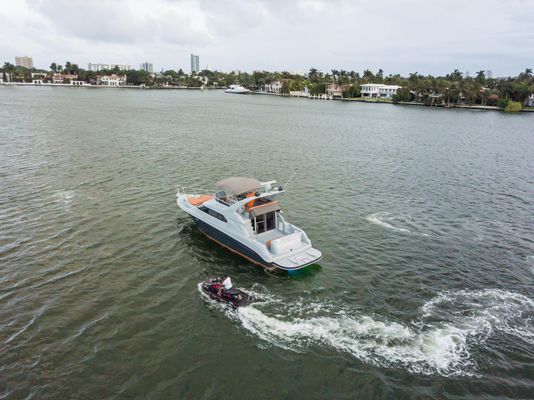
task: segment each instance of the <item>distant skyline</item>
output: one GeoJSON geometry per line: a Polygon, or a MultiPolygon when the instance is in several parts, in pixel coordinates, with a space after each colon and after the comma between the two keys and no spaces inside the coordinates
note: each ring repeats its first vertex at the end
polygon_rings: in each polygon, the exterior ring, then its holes
{"type": "Polygon", "coordinates": [[[336,69],[361,71],[368,68],[375,72],[381,68],[388,74],[417,72],[421,74],[443,75],[455,69],[475,75],[478,70],[491,70],[494,77],[516,75],[527,67],[534,68],[534,1],[524,0],[423,1],[419,0],[373,2],[356,0],[284,0],[219,0],[154,0],[148,3],[141,0],[94,1],[68,0],[0,0],[0,61],[14,63],[15,56],[27,55],[33,58],[35,68],[48,68],[51,63],[73,62],[84,68],[89,63],[115,63],[136,66],[146,61],[153,63],[155,71],[170,69],[189,71],[191,53],[200,55],[202,69],[209,65],[214,69],[225,71],[282,70],[306,73],[312,66],[325,72],[336,69]]]}

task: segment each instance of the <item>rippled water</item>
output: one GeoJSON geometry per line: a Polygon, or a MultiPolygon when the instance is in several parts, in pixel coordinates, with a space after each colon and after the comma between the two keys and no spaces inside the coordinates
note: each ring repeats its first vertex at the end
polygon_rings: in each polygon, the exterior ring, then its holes
{"type": "Polygon", "coordinates": [[[317,398],[534,398],[534,118],[530,115],[310,101],[259,96],[235,96],[209,92],[26,88],[0,88],[0,398],[10,398],[317,398]],[[236,174],[283,181],[296,172],[282,203],[287,219],[305,229],[325,260],[297,275],[269,274],[207,241],[175,203],[176,186],[212,187],[214,181],[236,174]],[[214,274],[231,275],[236,285],[253,292],[262,301],[234,312],[203,297],[197,283],[214,274]]]}

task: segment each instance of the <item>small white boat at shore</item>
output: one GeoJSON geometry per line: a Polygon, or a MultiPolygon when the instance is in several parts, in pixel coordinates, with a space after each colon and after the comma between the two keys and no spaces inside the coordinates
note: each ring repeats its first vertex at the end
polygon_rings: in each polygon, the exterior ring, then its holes
{"type": "Polygon", "coordinates": [[[241,94],[249,94],[250,92],[250,90],[240,85],[230,85],[225,91],[226,93],[241,94]]]}
{"type": "Polygon", "coordinates": [[[286,191],[282,186],[272,188],[276,181],[262,182],[254,178],[232,177],[216,183],[217,191],[214,195],[189,193],[183,187],[177,190],[177,203],[180,208],[191,216],[201,231],[209,238],[231,251],[243,257],[253,263],[269,269],[297,270],[320,261],[323,253],[313,248],[310,240],[303,230],[284,220],[277,198],[286,191]]]}

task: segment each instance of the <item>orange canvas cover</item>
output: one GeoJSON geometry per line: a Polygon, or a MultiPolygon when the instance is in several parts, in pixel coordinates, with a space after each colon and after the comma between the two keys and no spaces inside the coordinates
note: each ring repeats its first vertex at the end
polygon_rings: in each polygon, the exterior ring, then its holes
{"type": "MultiPolygon", "coordinates": [[[[247,210],[254,206],[255,202],[255,200],[251,200],[250,202],[246,203],[245,209],[247,209],[247,210]]],[[[256,195],[252,192],[251,192],[246,195],[247,198],[252,197],[253,197],[256,195]]]]}
{"type": "Polygon", "coordinates": [[[191,205],[196,206],[202,205],[205,202],[212,199],[214,197],[210,195],[201,195],[199,196],[190,196],[188,197],[188,201],[191,205]]]}

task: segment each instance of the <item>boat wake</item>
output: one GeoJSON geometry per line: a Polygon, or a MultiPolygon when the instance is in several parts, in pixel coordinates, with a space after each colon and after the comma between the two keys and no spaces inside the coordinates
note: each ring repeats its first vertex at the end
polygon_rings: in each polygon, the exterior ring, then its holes
{"type": "Polygon", "coordinates": [[[534,275],[534,256],[532,255],[530,255],[526,257],[527,264],[528,263],[530,266],[530,270],[534,275]]]}
{"type": "Polygon", "coordinates": [[[405,369],[412,373],[425,375],[438,374],[446,376],[463,375],[476,375],[478,370],[476,351],[489,347],[486,339],[500,337],[505,340],[513,337],[534,345],[534,301],[522,295],[496,289],[474,291],[465,290],[440,294],[423,305],[416,320],[406,323],[392,321],[377,315],[367,315],[349,310],[332,303],[306,301],[302,299],[289,303],[264,293],[255,293],[263,301],[234,311],[227,308],[222,308],[227,316],[239,324],[246,330],[260,339],[258,347],[275,346],[295,352],[306,352],[311,346],[318,346],[350,355],[366,363],[381,367],[405,369]]]}
{"type": "Polygon", "coordinates": [[[421,232],[421,230],[412,220],[412,216],[405,214],[393,215],[392,213],[386,212],[378,212],[370,215],[366,217],[367,221],[372,223],[394,231],[409,234],[415,234],[423,236],[428,236],[428,234],[421,232]]]}

